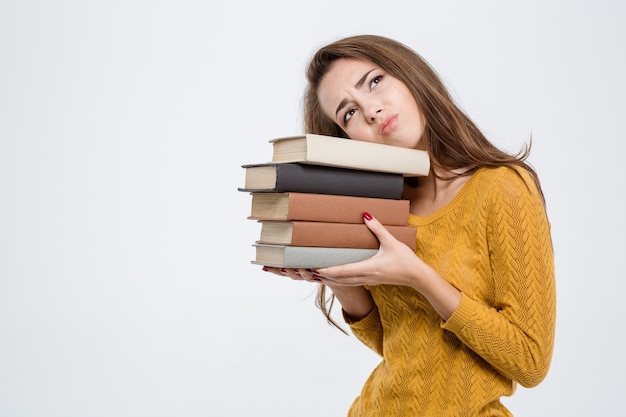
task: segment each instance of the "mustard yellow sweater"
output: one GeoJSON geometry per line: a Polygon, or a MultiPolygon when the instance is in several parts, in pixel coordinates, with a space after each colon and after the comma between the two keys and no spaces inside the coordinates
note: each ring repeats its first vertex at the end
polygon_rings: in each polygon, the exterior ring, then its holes
{"type": "Polygon", "coordinates": [[[546,375],[550,364],[554,339],[556,302],[553,255],[548,221],[539,195],[527,173],[504,167],[479,169],[450,203],[432,215],[421,217],[411,215],[409,223],[417,227],[417,255],[463,293],[461,304],[450,319],[444,323],[423,296],[409,287],[383,285],[368,287],[376,304],[374,310],[363,319],[350,325],[357,338],[382,356],[382,360],[372,373],[349,411],[349,417],[442,416],[512,416],[499,399],[514,392],[516,383],[529,387],[539,384],[546,375]]]}

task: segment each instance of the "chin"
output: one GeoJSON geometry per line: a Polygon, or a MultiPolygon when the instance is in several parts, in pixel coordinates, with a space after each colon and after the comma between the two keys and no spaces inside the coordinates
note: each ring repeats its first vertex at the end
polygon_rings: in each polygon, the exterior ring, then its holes
{"type": "Polygon", "coordinates": [[[418,144],[420,143],[401,141],[393,141],[395,142],[390,142],[391,145],[405,148],[414,149],[418,149],[418,144]]]}
{"type": "Polygon", "coordinates": [[[401,147],[413,149],[418,149],[420,145],[421,140],[415,140],[415,135],[403,135],[395,138],[391,137],[384,142],[391,145],[401,147]]]}

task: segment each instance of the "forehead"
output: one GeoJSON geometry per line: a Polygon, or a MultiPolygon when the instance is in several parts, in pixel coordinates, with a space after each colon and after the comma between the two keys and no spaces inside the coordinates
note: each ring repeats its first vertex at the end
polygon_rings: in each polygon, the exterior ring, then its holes
{"type": "Polygon", "coordinates": [[[350,86],[352,86],[367,72],[375,68],[377,66],[369,61],[350,58],[341,58],[334,62],[328,71],[324,76],[320,84],[320,90],[329,85],[334,85],[346,83],[350,86]]]}
{"type": "Polygon", "coordinates": [[[348,58],[341,58],[334,62],[331,67],[321,80],[317,93],[321,106],[325,113],[330,114],[330,110],[337,106],[338,103],[345,98],[345,96],[355,89],[355,85],[364,75],[372,70],[378,67],[371,62],[364,60],[348,58]]]}

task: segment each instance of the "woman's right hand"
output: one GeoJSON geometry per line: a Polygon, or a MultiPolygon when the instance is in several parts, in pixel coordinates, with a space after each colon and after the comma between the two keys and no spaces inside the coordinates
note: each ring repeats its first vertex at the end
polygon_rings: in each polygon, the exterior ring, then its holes
{"type": "Polygon", "coordinates": [[[325,279],[315,274],[310,270],[304,269],[284,268],[280,268],[264,266],[262,270],[281,276],[289,277],[294,280],[298,280],[325,284],[329,287],[341,305],[344,312],[352,321],[357,321],[366,316],[372,309],[374,304],[369,291],[362,286],[343,286],[336,283],[332,283],[324,282],[325,279]]]}
{"type": "Polygon", "coordinates": [[[288,277],[294,280],[301,280],[320,283],[321,279],[313,275],[312,271],[308,271],[303,269],[289,268],[281,268],[275,267],[263,266],[264,271],[276,274],[276,275],[288,277]]]}

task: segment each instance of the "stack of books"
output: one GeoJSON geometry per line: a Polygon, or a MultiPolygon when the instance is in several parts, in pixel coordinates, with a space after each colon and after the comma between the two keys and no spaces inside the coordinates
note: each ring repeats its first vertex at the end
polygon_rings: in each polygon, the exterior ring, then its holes
{"type": "Polygon", "coordinates": [[[426,176],[431,164],[425,151],[319,135],[307,134],[301,136],[272,139],[273,151],[271,162],[242,165],[245,170],[245,184],[239,191],[251,193],[252,201],[249,219],[257,221],[261,226],[260,237],[254,244],[256,255],[252,263],[285,268],[318,268],[360,261],[373,256],[378,250],[379,242],[363,221],[363,212],[368,212],[380,221],[397,239],[415,249],[416,230],[408,225],[409,201],[401,199],[405,176],[426,176]]]}

